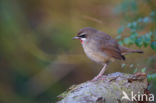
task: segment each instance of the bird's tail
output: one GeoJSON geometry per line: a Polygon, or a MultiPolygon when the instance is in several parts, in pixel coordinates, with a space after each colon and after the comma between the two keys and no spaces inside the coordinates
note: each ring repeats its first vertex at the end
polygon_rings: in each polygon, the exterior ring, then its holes
{"type": "Polygon", "coordinates": [[[129,50],[125,52],[125,54],[128,53],[126,54],[133,53],[143,53],[143,51],[142,50],[138,50],[128,49],[129,50]]]}
{"type": "Polygon", "coordinates": [[[143,51],[141,50],[137,50],[124,47],[121,46],[119,47],[123,56],[124,55],[131,53],[143,53],[143,51]]]}

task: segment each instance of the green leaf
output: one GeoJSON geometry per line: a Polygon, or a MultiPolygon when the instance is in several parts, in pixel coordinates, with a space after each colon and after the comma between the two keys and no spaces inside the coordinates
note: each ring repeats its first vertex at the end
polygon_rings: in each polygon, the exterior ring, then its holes
{"type": "Polygon", "coordinates": [[[141,37],[137,38],[135,42],[138,47],[141,47],[143,44],[143,39],[144,38],[141,37]]]}
{"type": "Polygon", "coordinates": [[[144,45],[146,48],[149,44],[150,46],[151,41],[151,37],[150,33],[148,33],[144,35],[143,38],[144,45]]]}
{"type": "Polygon", "coordinates": [[[149,81],[155,80],[156,82],[156,74],[149,74],[151,75],[147,75],[148,82],[149,81]]]}
{"type": "Polygon", "coordinates": [[[133,29],[130,31],[136,31],[137,23],[138,22],[133,21],[135,22],[128,23],[127,27],[128,25],[128,28],[133,29]]]}
{"type": "Polygon", "coordinates": [[[150,22],[150,18],[149,17],[145,17],[143,20],[144,23],[149,23],[150,22]]]}
{"type": "Polygon", "coordinates": [[[138,22],[142,22],[143,20],[144,19],[140,18],[139,17],[138,22]]]}
{"type": "Polygon", "coordinates": [[[127,27],[132,28],[132,23],[128,23],[127,27]]]}
{"type": "Polygon", "coordinates": [[[151,48],[155,50],[156,50],[156,41],[153,41],[151,44],[151,48]]]}
{"type": "Polygon", "coordinates": [[[138,68],[134,68],[136,69],[132,72],[135,73],[138,71],[138,68]]]}
{"type": "Polygon", "coordinates": [[[134,44],[137,38],[137,34],[138,35],[135,31],[135,33],[132,33],[129,38],[131,39],[131,43],[134,44]]]}
{"type": "Polygon", "coordinates": [[[141,69],[141,72],[145,73],[146,72],[146,68],[145,67],[141,69]]]}
{"type": "Polygon", "coordinates": [[[124,31],[124,26],[122,26],[118,29],[117,33],[120,34],[124,31]]]}
{"type": "Polygon", "coordinates": [[[130,64],[130,68],[134,67],[134,64],[130,64]]]}
{"type": "Polygon", "coordinates": [[[156,41],[156,36],[154,36],[154,40],[156,41]]]}
{"type": "Polygon", "coordinates": [[[136,27],[137,26],[137,22],[132,22],[133,27],[136,27]]]}
{"type": "Polygon", "coordinates": [[[133,43],[131,39],[132,38],[127,37],[123,40],[124,44],[129,45],[133,43]]]}
{"type": "Polygon", "coordinates": [[[140,64],[137,64],[137,66],[140,66],[140,64]]]}
{"type": "Polygon", "coordinates": [[[135,27],[133,28],[132,29],[131,27],[130,32],[136,32],[137,30],[137,28],[135,27]]]}
{"type": "Polygon", "coordinates": [[[132,36],[137,37],[138,35],[138,33],[136,32],[132,32],[131,35],[134,35],[132,36]]]}
{"type": "Polygon", "coordinates": [[[153,32],[154,40],[156,40],[156,31],[153,32]]]}
{"type": "Polygon", "coordinates": [[[120,41],[118,41],[119,45],[123,45],[123,43],[120,39],[120,41]]]}
{"type": "Polygon", "coordinates": [[[123,63],[121,66],[121,68],[123,68],[127,65],[123,63]]]}
{"type": "Polygon", "coordinates": [[[115,38],[117,39],[121,39],[121,35],[119,35],[115,38]]]}
{"type": "Polygon", "coordinates": [[[155,16],[156,14],[156,12],[152,11],[150,14],[150,16],[155,16]]]}
{"type": "Polygon", "coordinates": [[[150,32],[147,34],[151,37],[153,34],[154,33],[150,32]]]}

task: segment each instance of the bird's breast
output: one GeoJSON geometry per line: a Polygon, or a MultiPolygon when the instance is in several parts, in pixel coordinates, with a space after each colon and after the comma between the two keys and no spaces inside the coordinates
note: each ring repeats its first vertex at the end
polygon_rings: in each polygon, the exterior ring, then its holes
{"type": "Polygon", "coordinates": [[[100,64],[104,64],[109,61],[110,58],[104,53],[100,52],[96,47],[97,46],[91,45],[83,45],[83,48],[86,55],[92,60],[100,64]]]}

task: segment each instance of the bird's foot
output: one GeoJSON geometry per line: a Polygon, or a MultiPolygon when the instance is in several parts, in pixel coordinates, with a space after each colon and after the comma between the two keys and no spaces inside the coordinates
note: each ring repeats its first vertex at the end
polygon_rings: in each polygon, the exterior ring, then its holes
{"type": "Polygon", "coordinates": [[[91,81],[96,81],[102,77],[104,73],[107,66],[107,64],[104,65],[104,66],[97,76],[92,79],[91,81]]]}

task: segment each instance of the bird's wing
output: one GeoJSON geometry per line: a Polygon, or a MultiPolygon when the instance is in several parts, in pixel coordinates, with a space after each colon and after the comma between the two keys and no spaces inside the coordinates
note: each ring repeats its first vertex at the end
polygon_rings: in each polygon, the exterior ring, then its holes
{"type": "Polygon", "coordinates": [[[102,36],[100,35],[101,36],[99,42],[98,42],[100,47],[98,48],[101,49],[103,52],[104,53],[107,55],[116,59],[123,60],[125,60],[125,58],[122,54],[121,56],[121,50],[120,52],[119,46],[116,40],[114,39],[110,36],[104,33],[103,34],[102,36]]]}

